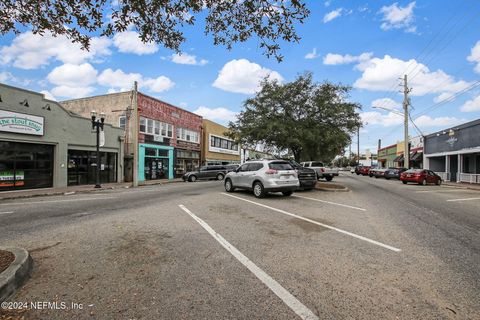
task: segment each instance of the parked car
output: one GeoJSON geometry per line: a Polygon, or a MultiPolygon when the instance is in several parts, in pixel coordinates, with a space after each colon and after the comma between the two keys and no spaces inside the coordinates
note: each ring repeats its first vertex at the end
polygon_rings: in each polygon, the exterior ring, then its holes
{"type": "Polygon", "coordinates": [[[398,168],[390,167],[385,173],[384,175],[385,179],[389,180],[390,179],[392,178],[400,180],[400,174],[408,169],[406,168],[398,168]]]}
{"type": "Polygon", "coordinates": [[[376,170],[380,170],[378,169],[380,168],[374,167],[373,166],[369,168],[368,171],[368,175],[369,177],[373,177],[376,170]]]}
{"type": "Polygon", "coordinates": [[[357,166],[356,169],[356,174],[358,175],[362,174],[363,175],[368,175],[369,173],[369,171],[371,167],[369,166],[357,166]]]}
{"type": "Polygon", "coordinates": [[[356,169],[355,167],[352,167],[350,170],[351,173],[354,174],[356,169]]]}
{"type": "Polygon", "coordinates": [[[384,178],[385,176],[385,172],[389,169],[383,168],[376,168],[373,172],[373,177],[378,178],[384,178]]]}
{"type": "Polygon", "coordinates": [[[250,161],[242,165],[234,171],[228,173],[225,177],[224,187],[227,192],[232,192],[236,189],[243,189],[252,190],[255,197],[260,198],[264,197],[269,192],[281,192],[285,196],[290,196],[294,190],[298,189],[300,185],[296,172],[289,162],[281,160],[257,160],[255,161],[250,161]]]}
{"type": "Polygon", "coordinates": [[[327,180],[327,181],[331,181],[332,180],[334,176],[338,176],[340,174],[339,173],[338,169],[329,168],[325,167],[323,163],[318,161],[311,161],[307,162],[301,162],[300,164],[304,167],[309,168],[315,170],[315,171],[317,175],[317,179],[321,179],[323,178],[327,180]]]}
{"type": "Polygon", "coordinates": [[[411,169],[403,172],[400,176],[400,180],[405,184],[409,182],[414,182],[422,185],[426,185],[430,183],[433,183],[437,185],[440,185],[442,181],[441,177],[432,171],[424,169],[411,169]]]}
{"type": "Polygon", "coordinates": [[[300,186],[301,189],[306,190],[312,190],[315,186],[317,182],[317,179],[315,170],[308,168],[304,167],[294,160],[289,159],[285,159],[283,160],[289,162],[296,172],[299,180],[300,186]]]}
{"type": "Polygon", "coordinates": [[[204,179],[208,180],[213,179],[219,180],[223,180],[226,174],[231,171],[235,170],[239,165],[208,165],[206,166],[200,166],[197,170],[185,173],[182,177],[183,181],[195,182],[200,179],[204,179]]]}

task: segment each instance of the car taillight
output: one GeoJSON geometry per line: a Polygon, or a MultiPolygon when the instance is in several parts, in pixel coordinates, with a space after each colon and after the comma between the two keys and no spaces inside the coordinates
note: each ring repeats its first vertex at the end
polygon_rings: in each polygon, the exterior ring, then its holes
{"type": "Polygon", "coordinates": [[[320,169],[321,172],[325,172],[325,169],[323,168],[320,169]]]}
{"type": "Polygon", "coordinates": [[[265,172],[265,174],[277,174],[278,172],[277,170],[273,169],[267,169],[265,172]]]}

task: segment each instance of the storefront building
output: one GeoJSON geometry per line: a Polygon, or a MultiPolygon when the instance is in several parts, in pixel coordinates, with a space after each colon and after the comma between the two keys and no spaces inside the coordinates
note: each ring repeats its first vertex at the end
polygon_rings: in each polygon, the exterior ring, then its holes
{"type": "MultiPolygon", "coordinates": [[[[44,99],[43,94],[38,93],[0,84],[0,191],[56,187],[64,187],[68,185],[95,184],[96,162],[96,135],[92,132],[91,119],[81,117],[66,110],[56,102],[44,99]]],[[[104,129],[105,143],[100,149],[101,165],[100,177],[102,183],[123,181],[123,170],[122,163],[117,160],[123,158],[123,130],[105,124],[104,129]]]]}
{"type": "Polygon", "coordinates": [[[424,166],[440,175],[445,181],[475,183],[480,183],[480,119],[428,135],[424,137],[424,166]]]}
{"type": "Polygon", "coordinates": [[[393,144],[393,145],[378,149],[378,166],[381,168],[386,168],[395,166],[394,160],[397,158],[397,144],[393,144]]]}
{"type": "MultiPolygon", "coordinates": [[[[423,168],[423,136],[418,136],[416,137],[410,138],[409,145],[409,160],[410,164],[409,164],[408,168],[423,168]]],[[[397,143],[397,153],[396,151],[397,156],[394,161],[396,167],[405,167],[404,150],[404,141],[402,141],[397,143]]]]}
{"type": "Polygon", "coordinates": [[[225,133],[228,132],[228,128],[207,119],[203,119],[202,146],[203,146],[202,159],[202,164],[207,165],[217,165],[240,164],[240,147],[235,141],[225,136],[225,133]]]}
{"type": "Polygon", "coordinates": [[[178,177],[200,165],[202,117],[162,101],[139,92],[136,94],[139,114],[138,129],[138,136],[133,137],[134,127],[131,115],[133,100],[133,91],[129,91],[66,101],[62,102],[65,107],[79,114],[88,116],[92,110],[107,113],[106,122],[125,128],[125,144],[126,154],[133,155],[133,142],[136,138],[139,144],[138,151],[138,180],[172,179],[178,177]]]}

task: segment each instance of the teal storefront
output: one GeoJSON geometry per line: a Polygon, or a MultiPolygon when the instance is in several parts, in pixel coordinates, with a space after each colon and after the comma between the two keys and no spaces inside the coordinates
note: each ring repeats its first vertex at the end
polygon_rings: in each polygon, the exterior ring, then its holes
{"type": "Polygon", "coordinates": [[[174,179],[174,173],[173,168],[174,162],[174,148],[169,146],[163,146],[151,144],[139,144],[139,181],[162,179],[174,179]]]}

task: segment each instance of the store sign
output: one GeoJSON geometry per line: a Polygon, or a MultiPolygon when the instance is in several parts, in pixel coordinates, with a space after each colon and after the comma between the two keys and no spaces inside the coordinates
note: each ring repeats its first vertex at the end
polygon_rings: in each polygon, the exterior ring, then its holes
{"type": "Polygon", "coordinates": [[[458,140],[458,139],[452,136],[450,138],[445,141],[448,143],[452,148],[453,146],[458,140]]]}
{"type": "Polygon", "coordinates": [[[209,151],[212,152],[228,154],[234,155],[238,155],[240,154],[239,150],[234,150],[226,149],[215,147],[209,146],[209,151]]]}
{"type": "Polygon", "coordinates": [[[16,133],[35,135],[40,135],[40,136],[44,134],[44,118],[42,117],[19,113],[0,110],[0,131],[16,133]]]}

